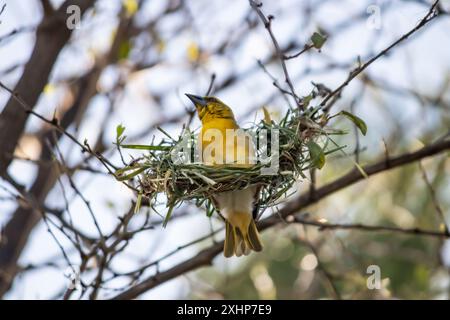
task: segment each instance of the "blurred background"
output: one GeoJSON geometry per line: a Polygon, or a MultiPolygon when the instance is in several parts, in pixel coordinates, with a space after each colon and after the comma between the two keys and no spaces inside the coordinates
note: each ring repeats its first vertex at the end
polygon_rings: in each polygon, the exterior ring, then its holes
{"type": "MultiPolygon", "coordinates": [[[[229,0],[107,0],[0,0],[0,82],[14,91],[41,116],[58,119],[61,127],[82,143],[86,140],[91,148],[119,167],[124,164],[114,145],[117,125],[124,125],[128,143],[150,144],[163,138],[158,126],[176,137],[187,124],[193,131],[201,125],[184,93],[205,94],[212,83],[212,93],[232,107],[241,126],[247,127],[263,117],[262,106],[266,106],[275,122],[284,115],[290,103],[273,84],[274,78],[284,87],[284,74],[268,33],[247,1],[229,0]]],[[[140,281],[196,256],[199,251],[222,239],[223,231],[210,235],[224,224],[216,217],[208,218],[203,210],[188,202],[175,209],[166,229],[160,225],[167,211],[163,196],[157,207],[144,206],[133,214],[136,195],[108,173],[98,159],[85,152],[75,142],[38,117],[25,113],[7,90],[0,89],[1,170],[0,189],[0,294],[4,299],[109,299],[140,281]],[[127,216],[127,237],[121,231],[127,216]],[[101,249],[102,245],[111,246],[113,252],[101,249]]],[[[444,232],[450,221],[450,164],[447,151],[430,158],[381,173],[335,193],[301,212],[304,216],[324,223],[359,224],[394,227],[392,232],[345,229],[321,230],[313,226],[281,223],[263,232],[264,252],[243,258],[225,259],[219,254],[210,266],[182,274],[138,296],[142,299],[359,299],[449,299],[450,289],[450,241],[444,237],[409,234],[397,230],[415,228],[444,232]],[[379,266],[381,287],[373,291],[367,287],[368,266],[379,266]]],[[[336,117],[330,125],[349,132],[337,139],[349,156],[331,155],[322,170],[316,172],[315,183],[319,186],[338,178],[354,167],[354,160],[362,165],[378,162],[385,156],[414,151],[448,134],[450,126],[450,36],[449,1],[440,0],[441,15],[377,61],[348,85],[333,106],[333,112],[349,110],[367,122],[368,134],[362,137],[350,121],[336,117]]],[[[415,26],[428,12],[432,2],[423,0],[364,1],[356,0],[263,1],[262,11],[273,16],[272,29],[285,55],[299,53],[315,31],[328,37],[321,50],[312,49],[286,63],[298,95],[307,97],[317,85],[334,90],[358,64],[371,58],[415,26]]],[[[297,183],[289,198],[308,192],[312,182],[309,176],[297,183]]],[[[127,150],[123,156],[127,162],[143,153],[127,150]]],[[[276,214],[277,206],[263,215],[276,214]]]]}

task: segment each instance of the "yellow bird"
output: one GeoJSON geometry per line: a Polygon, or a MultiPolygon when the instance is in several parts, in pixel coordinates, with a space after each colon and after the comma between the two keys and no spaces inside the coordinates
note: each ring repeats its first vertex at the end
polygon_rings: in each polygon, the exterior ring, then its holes
{"type": "MultiPolygon", "coordinates": [[[[203,164],[214,166],[226,165],[231,166],[247,167],[254,164],[255,151],[251,142],[241,129],[240,131],[231,108],[215,97],[203,97],[186,94],[196,107],[198,115],[202,123],[202,128],[199,134],[199,145],[201,152],[203,164]],[[207,153],[208,149],[213,143],[217,148],[210,148],[211,153],[207,153]]],[[[223,252],[225,257],[247,255],[252,251],[262,251],[261,240],[255,222],[257,212],[255,204],[259,194],[259,189],[256,185],[244,189],[219,193],[213,196],[213,203],[225,220],[226,232],[223,252]]]]}

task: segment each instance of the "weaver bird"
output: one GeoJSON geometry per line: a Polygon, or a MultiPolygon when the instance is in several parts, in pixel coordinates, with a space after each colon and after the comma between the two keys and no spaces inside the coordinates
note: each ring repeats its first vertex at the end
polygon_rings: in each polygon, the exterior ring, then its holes
{"type": "MultiPolygon", "coordinates": [[[[255,153],[251,140],[238,126],[231,108],[215,97],[203,97],[187,94],[186,95],[194,104],[203,126],[198,138],[203,164],[217,167],[224,165],[229,166],[248,167],[254,163],[255,153]],[[211,144],[215,144],[216,148],[207,152],[211,144]]],[[[224,248],[223,252],[225,257],[247,255],[252,251],[262,251],[261,240],[254,220],[257,214],[256,204],[259,194],[259,187],[251,186],[244,189],[224,192],[213,195],[212,200],[216,208],[225,221],[226,229],[224,248]]]]}

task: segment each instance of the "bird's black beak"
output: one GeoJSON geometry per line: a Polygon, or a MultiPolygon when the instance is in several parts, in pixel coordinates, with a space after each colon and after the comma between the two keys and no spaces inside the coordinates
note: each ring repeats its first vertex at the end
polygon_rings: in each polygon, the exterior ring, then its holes
{"type": "Polygon", "coordinates": [[[200,106],[205,107],[207,104],[206,100],[202,97],[190,94],[185,94],[194,104],[196,106],[200,106]]]}

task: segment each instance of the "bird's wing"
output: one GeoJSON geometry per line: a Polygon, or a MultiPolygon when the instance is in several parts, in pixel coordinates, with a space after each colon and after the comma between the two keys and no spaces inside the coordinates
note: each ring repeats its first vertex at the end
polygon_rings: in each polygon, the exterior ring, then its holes
{"type": "Polygon", "coordinates": [[[227,150],[227,155],[230,151],[230,153],[234,154],[234,159],[237,166],[249,167],[256,164],[256,153],[254,144],[253,140],[249,134],[241,130],[238,134],[233,146],[233,150],[232,151],[228,145],[227,150]]]}

